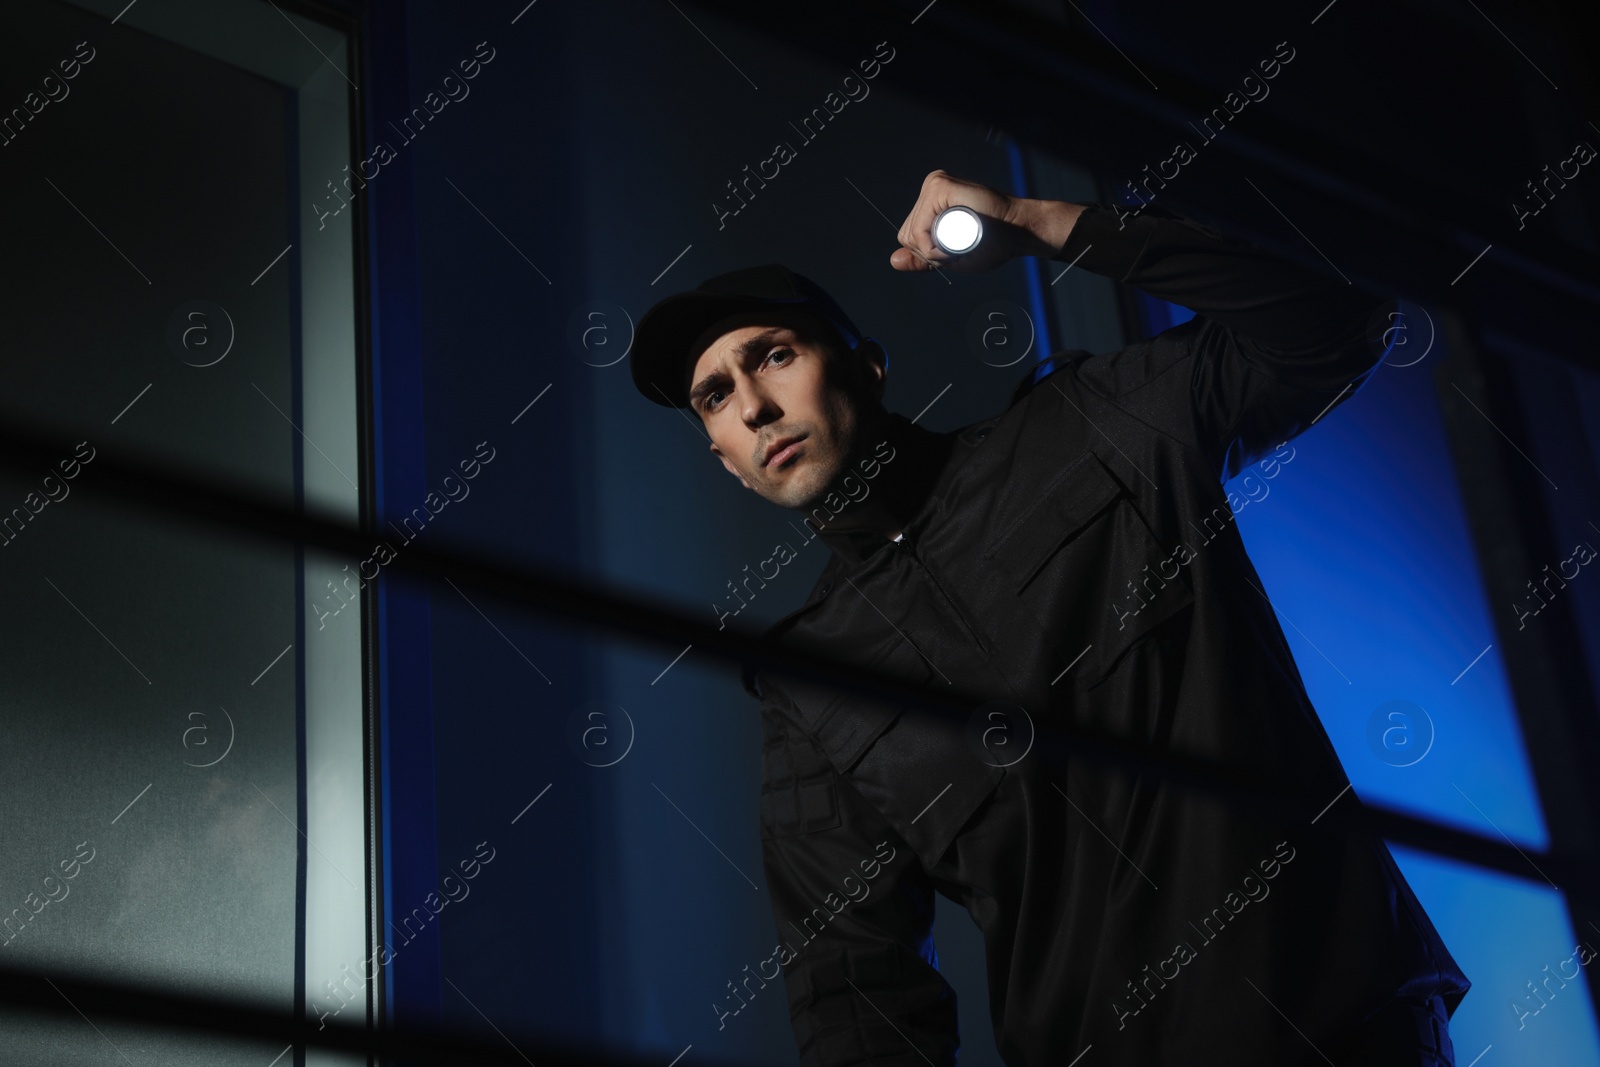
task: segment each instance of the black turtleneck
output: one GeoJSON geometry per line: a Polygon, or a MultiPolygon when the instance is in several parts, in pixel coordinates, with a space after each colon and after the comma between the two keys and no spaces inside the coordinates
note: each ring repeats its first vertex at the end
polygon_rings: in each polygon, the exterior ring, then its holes
{"type": "MultiPolygon", "coordinates": [[[[956,433],[940,433],[920,427],[901,414],[888,412],[881,432],[893,450],[892,458],[885,463],[872,491],[881,495],[883,505],[901,530],[924,511],[947,474],[956,437],[956,433]]],[[[823,526],[818,535],[836,555],[849,562],[860,562],[892,541],[875,529],[832,528],[823,526]]]]}

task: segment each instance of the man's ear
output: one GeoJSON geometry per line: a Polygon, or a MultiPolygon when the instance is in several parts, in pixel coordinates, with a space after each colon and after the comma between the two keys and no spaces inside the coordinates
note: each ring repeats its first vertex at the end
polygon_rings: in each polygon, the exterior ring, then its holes
{"type": "Polygon", "coordinates": [[[861,361],[861,372],[873,398],[881,402],[886,386],[888,357],[885,347],[874,338],[864,337],[859,340],[854,352],[861,361]]]}
{"type": "Polygon", "coordinates": [[[748,489],[753,489],[722,452],[715,445],[711,445],[711,449],[717,456],[727,471],[738,479],[741,485],[748,489]]]}

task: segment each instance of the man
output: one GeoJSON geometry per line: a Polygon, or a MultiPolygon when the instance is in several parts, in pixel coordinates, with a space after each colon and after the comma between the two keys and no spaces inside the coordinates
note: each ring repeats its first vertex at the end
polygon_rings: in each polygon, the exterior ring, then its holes
{"type": "Polygon", "coordinates": [[[767,672],[745,678],[760,703],[766,743],[760,830],[791,1014],[803,1065],[956,1063],[955,995],[939,973],[931,935],[934,891],[963,904],[983,932],[993,1030],[1007,1064],[1453,1065],[1447,1022],[1469,987],[1381,842],[1233,804],[1155,777],[1064,755],[1047,740],[1057,724],[1212,763],[1297,800],[1302,811],[1332,808],[1349,788],[1237,531],[1220,484],[1256,461],[1293,458],[1288,441],[1353,395],[1382,359],[1368,338],[1388,323],[1375,299],[1152,207],[1130,220],[1113,207],[1016,198],[933,171],[899,233],[895,270],[985,270],[1018,255],[1048,256],[1128,283],[1196,311],[1195,319],[1115,353],[1062,352],[1022,382],[1006,412],[949,434],[926,430],[881,407],[888,358],[820,288],[778,266],[730,273],[658,303],[642,320],[633,355],[634,383],[654,402],[695,410],[720,461],[744,486],[815,523],[832,554],[804,606],[773,625],[767,637],[912,681],[992,695],[965,732],[945,719],[767,672]],[[930,240],[934,216],[959,203],[985,218],[978,250],[953,260],[930,240]]]}

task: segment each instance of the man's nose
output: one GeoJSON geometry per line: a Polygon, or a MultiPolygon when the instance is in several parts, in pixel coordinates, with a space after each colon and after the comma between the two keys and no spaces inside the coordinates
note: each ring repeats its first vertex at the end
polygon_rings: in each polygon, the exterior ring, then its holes
{"type": "Polygon", "coordinates": [[[776,402],[766,391],[752,383],[747,383],[743,392],[741,414],[748,427],[756,430],[780,417],[782,413],[776,402]]]}

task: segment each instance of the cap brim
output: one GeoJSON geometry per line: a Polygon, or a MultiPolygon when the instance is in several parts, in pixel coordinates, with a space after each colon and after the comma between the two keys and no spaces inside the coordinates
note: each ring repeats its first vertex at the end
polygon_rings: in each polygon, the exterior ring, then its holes
{"type": "Polygon", "coordinates": [[[639,391],[654,402],[663,406],[683,408],[690,406],[688,396],[691,348],[709,328],[730,315],[776,307],[795,306],[807,311],[821,321],[825,321],[805,298],[756,297],[688,291],[668,297],[650,308],[639,324],[630,358],[632,378],[639,391]]]}

